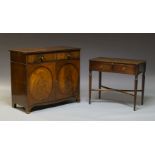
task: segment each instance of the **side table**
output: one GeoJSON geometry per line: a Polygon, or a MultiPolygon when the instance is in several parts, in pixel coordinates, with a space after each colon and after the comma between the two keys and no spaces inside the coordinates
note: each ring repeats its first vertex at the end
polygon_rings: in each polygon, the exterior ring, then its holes
{"type": "Polygon", "coordinates": [[[134,111],[136,111],[136,104],[137,96],[137,92],[141,92],[141,105],[143,105],[144,101],[145,78],[146,66],[146,61],[142,60],[123,59],[118,58],[114,58],[96,57],[98,58],[94,58],[89,61],[89,105],[91,102],[91,95],[92,91],[98,91],[99,93],[99,99],[101,99],[101,92],[106,91],[115,91],[133,96],[134,98],[134,111]],[[116,89],[105,86],[102,85],[102,72],[105,72],[118,73],[132,75],[135,77],[134,84],[134,89],[132,90],[128,90],[116,89]],[[99,88],[97,89],[93,89],[92,86],[92,72],[94,71],[98,71],[99,73],[99,88]],[[142,87],[139,91],[138,88],[138,78],[139,74],[142,74],[142,87]]]}

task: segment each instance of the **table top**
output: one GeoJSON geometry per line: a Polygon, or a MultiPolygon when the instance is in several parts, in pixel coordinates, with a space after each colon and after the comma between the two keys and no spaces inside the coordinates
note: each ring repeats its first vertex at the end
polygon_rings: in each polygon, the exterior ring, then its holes
{"type": "Polygon", "coordinates": [[[39,48],[20,48],[8,50],[11,52],[20,52],[26,54],[42,53],[55,52],[62,51],[66,52],[65,51],[67,52],[68,51],[75,51],[75,50],[79,51],[81,49],[79,48],[65,46],[52,46],[54,47],[39,48]]]}
{"type": "Polygon", "coordinates": [[[131,59],[117,58],[112,58],[102,57],[99,57],[95,58],[89,60],[91,61],[96,61],[109,63],[113,63],[126,64],[131,64],[136,65],[144,63],[146,63],[146,61],[144,60],[139,60],[131,59]]]}

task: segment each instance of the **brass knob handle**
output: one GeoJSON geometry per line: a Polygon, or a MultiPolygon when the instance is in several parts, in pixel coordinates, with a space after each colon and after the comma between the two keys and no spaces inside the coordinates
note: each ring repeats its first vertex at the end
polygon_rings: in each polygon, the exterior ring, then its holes
{"type": "Polygon", "coordinates": [[[122,70],[126,70],[126,67],[123,67],[122,70]]]}
{"type": "Polygon", "coordinates": [[[104,69],[104,65],[100,65],[99,68],[100,69],[104,69]]]}
{"type": "Polygon", "coordinates": [[[70,59],[71,58],[71,54],[67,54],[67,59],[70,59]]]}
{"type": "Polygon", "coordinates": [[[39,61],[42,62],[43,62],[44,58],[44,56],[42,55],[39,56],[39,61]]]}

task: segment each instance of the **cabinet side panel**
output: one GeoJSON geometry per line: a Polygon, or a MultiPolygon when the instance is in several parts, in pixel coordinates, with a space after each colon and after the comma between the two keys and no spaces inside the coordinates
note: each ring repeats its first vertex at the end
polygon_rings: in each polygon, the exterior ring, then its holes
{"type": "Polygon", "coordinates": [[[11,78],[12,94],[12,100],[13,104],[19,104],[17,105],[25,106],[26,104],[26,79],[25,72],[26,74],[26,69],[24,64],[20,64],[12,62],[11,63],[11,78]]]}

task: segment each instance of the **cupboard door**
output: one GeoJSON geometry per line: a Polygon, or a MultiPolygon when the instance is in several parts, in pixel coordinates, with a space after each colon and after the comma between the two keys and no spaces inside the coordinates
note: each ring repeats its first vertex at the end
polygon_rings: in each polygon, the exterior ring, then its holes
{"type": "Polygon", "coordinates": [[[30,104],[44,103],[45,102],[51,101],[55,99],[54,90],[54,82],[55,78],[54,76],[55,64],[53,63],[43,63],[41,64],[29,64],[27,67],[27,75],[28,89],[27,87],[28,95],[28,99],[30,104]]]}
{"type": "Polygon", "coordinates": [[[79,69],[80,67],[79,60],[66,60],[62,61],[57,61],[56,68],[56,72],[57,78],[56,76],[57,82],[57,89],[56,98],[59,99],[66,99],[71,97],[75,97],[75,98],[79,97],[79,69]]]}

